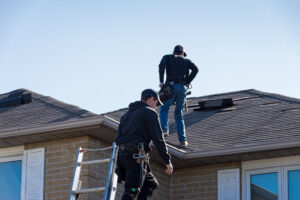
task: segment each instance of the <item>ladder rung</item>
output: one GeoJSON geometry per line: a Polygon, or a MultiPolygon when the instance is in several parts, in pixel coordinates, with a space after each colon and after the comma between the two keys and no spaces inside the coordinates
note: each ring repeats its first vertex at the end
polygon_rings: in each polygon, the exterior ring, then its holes
{"type": "Polygon", "coordinates": [[[100,187],[98,188],[91,188],[76,190],[72,191],[74,195],[75,194],[79,194],[88,193],[101,192],[105,191],[105,187],[100,187]]]}
{"type": "Polygon", "coordinates": [[[107,159],[95,160],[80,162],[76,163],[79,165],[83,165],[98,164],[106,163],[110,162],[110,160],[108,157],[107,159]]]}

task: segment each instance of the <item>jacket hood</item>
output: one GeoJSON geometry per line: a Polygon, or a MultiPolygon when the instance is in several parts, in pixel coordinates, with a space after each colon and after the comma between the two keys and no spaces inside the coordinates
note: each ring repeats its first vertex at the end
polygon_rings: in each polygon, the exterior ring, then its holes
{"type": "Polygon", "coordinates": [[[129,106],[129,111],[132,111],[138,109],[142,107],[144,107],[149,106],[147,104],[141,101],[135,101],[137,102],[130,103],[129,106]]]}

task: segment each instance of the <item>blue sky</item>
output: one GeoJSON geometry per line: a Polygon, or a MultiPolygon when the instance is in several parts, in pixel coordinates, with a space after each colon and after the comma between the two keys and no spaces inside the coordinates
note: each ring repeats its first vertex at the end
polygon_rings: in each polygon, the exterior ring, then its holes
{"type": "Polygon", "coordinates": [[[185,46],[188,56],[199,68],[199,73],[193,82],[192,96],[200,96],[255,88],[262,91],[300,98],[300,13],[300,1],[279,0],[227,1],[220,0],[212,1],[190,0],[182,1],[134,0],[120,1],[34,0],[22,0],[4,1],[0,2],[0,93],[4,93],[20,88],[25,88],[81,107],[96,113],[102,113],[126,107],[129,103],[140,98],[140,92],[146,88],[158,89],[158,64],[163,55],[171,53],[176,43],[185,46]]]}

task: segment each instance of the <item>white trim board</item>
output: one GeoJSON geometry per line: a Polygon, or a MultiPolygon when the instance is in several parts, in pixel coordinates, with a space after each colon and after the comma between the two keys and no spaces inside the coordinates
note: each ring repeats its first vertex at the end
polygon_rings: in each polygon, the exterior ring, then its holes
{"type": "Polygon", "coordinates": [[[298,156],[294,156],[275,158],[267,159],[248,161],[244,161],[241,163],[241,167],[243,170],[250,169],[256,169],[263,168],[276,167],[292,165],[300,165],[300,154],[299,156],[297,155],[298,156]]]}
{"type": "Polygon", "coordinates": [[[250,177],[252,174],[256,174],[269,173],[276,172],[278,175],[278,199],[281,200],[286,200],[288,196],[287,189],[287,171],[295,169],[297,170],[300,169],[300,156],[289,156],[287,157],[282,157],[278,158],[266,159],[250,161],[245,161],[241,163],[242,171],[242,182],[243,200],[249,200],[250,198],[250,192],[249,188],[250,184],[250,177]]]}
{"type": "Polygon", "coordinates": [[[24,145],[20,145],[20,146],[9,147],[5,148],[0,148],[0,158],[15,157],[23,156],[24,149],[24,145]]]}

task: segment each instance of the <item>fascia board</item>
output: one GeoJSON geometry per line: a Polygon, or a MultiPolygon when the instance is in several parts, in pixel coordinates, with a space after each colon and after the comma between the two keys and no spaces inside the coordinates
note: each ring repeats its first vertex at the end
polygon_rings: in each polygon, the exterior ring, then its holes
{"type": "Polygon", "coordinates": [[[118,121],[111,118],[105,115],[103,117],[103,123],[108,126],[116,130],[117,132],[120,122],[118,122],[118,121]]]}
{"type": "Polygon", "coordinates": [[[63,130],[81,127],[96,125],[101,125],[104,121],[104,117],[102,116],[96,116],[98,117],[94,117],[85,119],[73,120],[65,122],[60,122],[51,124],[39,125],[37,126],[23,127],[11,129],[8,129],[0,131],[0,139],[3,138],[14,137],[19,136],[23,136],[32,134],[36,134],[44,132],[49,132],[63,130]]]}
{"type": "Polygon", "coordinates": [[[250,153],[262,151],[275,150],[287,148],[298,147],[300,147],[300,141],[293,141],[291,142],[277,143],[261,145],[257,146],[250,146],[237,148],[225,149],[221,149],[213,151],[199,152],[194,152],[186,153],[185,156],[186,159],[197,158],[201,158],[214,156],[218,156],[233,155],[245,153],[250,153]]]}

